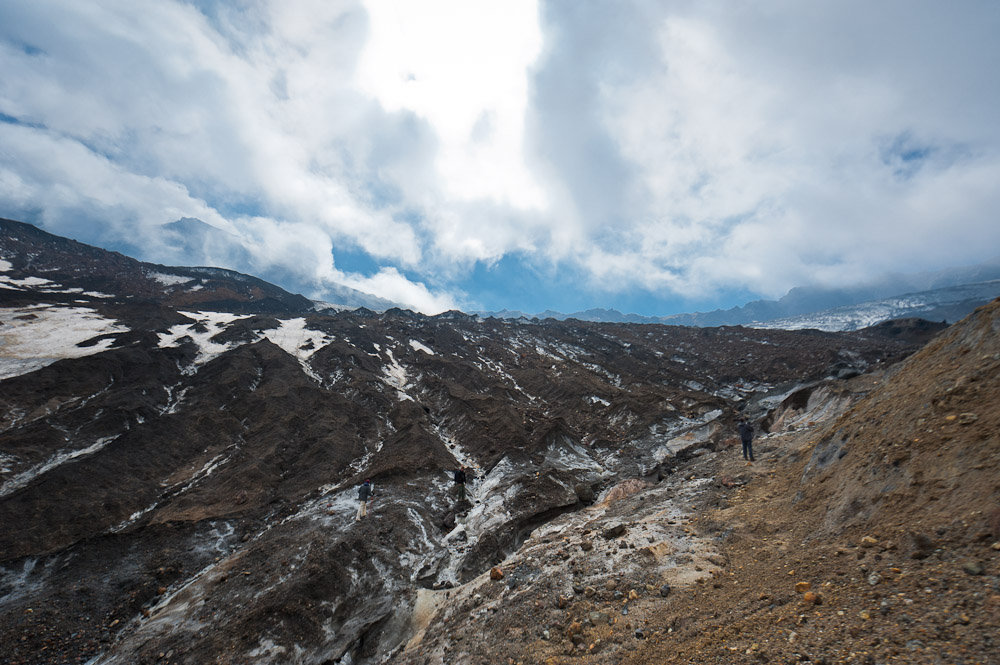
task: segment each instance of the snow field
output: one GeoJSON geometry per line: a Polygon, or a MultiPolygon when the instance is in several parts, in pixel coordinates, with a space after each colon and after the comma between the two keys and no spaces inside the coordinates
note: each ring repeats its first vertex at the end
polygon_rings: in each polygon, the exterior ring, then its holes
{"type": "Polygon", "coordinates": [[[128,328],[111,319],[104,318],[94,310],[86,307],[71,307],[40,305],[28,308],[0,309],[0,376],[0,380],[29,373],[64,358],[79,358],[98,353],[112,347],[113,339],[105,339],[91,346],[83,347],[77,345],[97,336],[129,332],[128,328]]]}

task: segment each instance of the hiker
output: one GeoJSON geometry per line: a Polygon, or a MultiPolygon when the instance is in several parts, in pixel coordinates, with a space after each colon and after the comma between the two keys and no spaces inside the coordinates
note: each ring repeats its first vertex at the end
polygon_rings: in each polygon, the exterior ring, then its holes
{"type": "Polygon", "coordinates": [[[457,492],[458,500],[461,501],[465,500],[466,496],[466,489],[465,485],[467,480],[466,467],[460,466],[454,473],[453,479],[455,484],[457,487],[457,492]]]}
{"type": "Polygon", "coordinates": [[[743,458],[748,461],[748,464],[754,460],[752,445],[754,430],[752,425],[748,422],[746,418],[741,418],[739,422],[738,429],[742,444],[743,458]]]}
{"type": "Polygon", "coordinates": [[[360,521],[362,518],[366,517],[368,512],[367,507],[369,498],[373,496],[372,491],[371,483],[370,479],[366,479],[363,484],[359,487],[358,496],[360,504],[358,510],[356,521],[360,521]]]}

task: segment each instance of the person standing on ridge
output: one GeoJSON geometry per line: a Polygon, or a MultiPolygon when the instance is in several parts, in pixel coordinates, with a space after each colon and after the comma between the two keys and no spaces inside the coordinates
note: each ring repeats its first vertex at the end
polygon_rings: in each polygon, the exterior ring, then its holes
{"type": "Polygon", "coordinates": [[[359,521],[368,515],[367,506],[369,498],[372,496],[372,489],[370,479],[366,479],[362,485],[360,486],[358,491],[359,505],[356,521],[359,521]]]}
{"type": "Polygon", "coordinates": [[[464,466],[460,466],[454,473],[453,480],[457,487],[457,491],[458,501],[463,501],[466,497],[466,489],[465,485],[467,480],[466,468],[464,466]]]}
{"type": "Polygon", "coordinates": [[[743,458],[748,461],[748,465],[754,461],[752,442],[754,434],[754,427],[748,422],[746,418],[741,418],[739,422],[738,429],[742,444],[743,458]]]}

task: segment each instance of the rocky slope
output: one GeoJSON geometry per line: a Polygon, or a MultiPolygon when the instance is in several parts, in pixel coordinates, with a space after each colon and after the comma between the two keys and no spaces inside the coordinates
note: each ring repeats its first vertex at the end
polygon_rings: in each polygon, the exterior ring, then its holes
{"type": "Polygon", "coordinates": [[[735,445],[695,457],[678,473],[655,485],[629,485],[573,518],[561,518],[536,531],[519,552],[502,563],[499,582],[485,575],[458,591],[438,592],[439,608],[399,661],[407,663],[484,662],[589,663],[998,663],[1000,639],[1000,359],[1000,301],[996,301],[936,339],[900,367],[840,381],[828,381],[791,395],[769,413],[773,432],[756,441],[757,462],[746,466],[735,445]]]}
{"type": "MultiPolygon", "coordinates": [[[[643,630],[643,647],[701,620],[677,604],[729,559],[735,531],[724,525],[696,529],[734,493],[765,487],[768,463],[804,464],[800,437],[859,404],[881,373],[918,348],[932,329],[913,324],[847,334],[563,322],[517,323],[451,313],[429,318],[398,310],[321,315],[297,309],[295,297],[226,273],[251,289],[150,278],[148,266],[49,236],[6,227],[0,238],[0,414],[0,663],[247,663],[498,662],[498,655],[528,662],[579,656],[616,663],[637,643],[616,640],[622,626],[643,630]],[[722,469],[740,409],[772,433],[760,443],[761,465],[722,469]],[[448,472],[462,462],[475,470],[469,502],[455,501],[448,472]],[[372,477],[376,494],[371,518],[355,523],[356,485],[372,477]],[[660,626],[660,610],[680,615],[660,626]],[[202,290],[215,290],[209,300],[191,301],[202,290]]],[[[794,506],[813,506],[808,484],[794,506]]],[[[190,276],[177,269],[155,268],[158,275],[190,276]]]]}

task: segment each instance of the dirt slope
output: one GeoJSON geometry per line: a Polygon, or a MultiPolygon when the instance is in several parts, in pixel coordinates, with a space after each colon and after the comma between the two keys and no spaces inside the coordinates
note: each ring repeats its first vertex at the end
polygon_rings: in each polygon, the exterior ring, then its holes
{"type": "MultiPolygon", "coordinates": [[[[699,457],[682,471],[692,479],[712,478],[690,502],[686,518],[691,538],[715,551],[704,557],[695,552],[695,579],[680,580],[666,597],[658,591],[662,575],[651,586],[625,567],[609,577],[624,597],[600,586],[594,595],[540,589],[533,601],[546,609],[540,624],[527,612],[517,624],[501,606],[464,639],[486,643],[466,659],[437,658],[419,649],[410,650],[407,663],[479,662],[660,664],[667,663],[1000,663],[1000,335],[1000,301],[995,301],[942,335],[889,374],[857,377],[839,391],[866,395],[833,420],[758,438],[756,463],[747,467],[736,448],[699,457]],[[482,657],[491,652],[503,655],[499,662],[482,657]]],[[[456,656],[463,641],[453,636],[463,630],[440,623],[432,628],[452,635],[451,646],[437,653],[456,656]]],[[[582,555],[576,554],[564,577],[572,583],[582,555]]],[[[640,508],[633,508],[629,529],[644,522],[640,508]]],[[[650,501],[657,501],[653,490],[645,490],[650,501]]]]}

